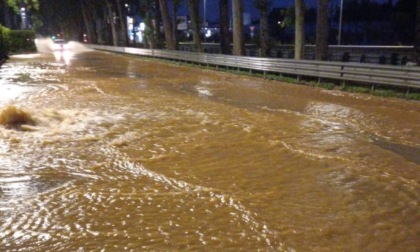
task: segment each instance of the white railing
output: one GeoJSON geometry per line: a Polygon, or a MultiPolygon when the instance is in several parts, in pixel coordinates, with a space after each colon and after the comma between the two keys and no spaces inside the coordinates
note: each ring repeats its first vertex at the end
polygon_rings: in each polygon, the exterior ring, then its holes
{"type": "Polygon", "coordinates": [[[268,58],[250,57],[227,55],[165,50],[132,48],[130,47],[120,47],[97,45],[89,45],[91,48],[101,50],[123,53],[167,59],[216,66],[229,67],[239,69],[244,69],[252,71],[260,71],[264,73],[288,74],[300,77],[310,77],[330,79],[344,82],[349,81],[360,83],[372,84],[376,84],[414,88],[420,88],[420,67],[416,66],[395,66],[358,63],[317,61],[268,58]]]}

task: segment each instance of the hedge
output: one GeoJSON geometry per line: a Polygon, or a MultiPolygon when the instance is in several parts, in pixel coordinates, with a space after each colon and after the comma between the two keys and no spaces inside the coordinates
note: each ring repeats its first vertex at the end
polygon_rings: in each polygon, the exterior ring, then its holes
{"type": "Polygon", "coordinates": [[[0,25],[0,59],[6,58],[9,53],[15,53],[32,52],[36,51],[35,42],[34,44],[35,34],[33,31],[25,30],[10,30],[0,25]]]}
{"type": "Polygon", "coordinates": [[[0,25],[0,61],[5,58],[6,58],[8,53],[10,49],[10,45],[9,47],[10,41],[9,37],[10,33],[10,30],[0,25]]]}
{"type": "Polygon", "coordinates": [[[23,52],[32,52],[36,51],[35,43],[34,42],[35,38],[35,34],[33,31],[27,30],[11,30],[10,33],[10,52],[18,53],[23,52]]]}

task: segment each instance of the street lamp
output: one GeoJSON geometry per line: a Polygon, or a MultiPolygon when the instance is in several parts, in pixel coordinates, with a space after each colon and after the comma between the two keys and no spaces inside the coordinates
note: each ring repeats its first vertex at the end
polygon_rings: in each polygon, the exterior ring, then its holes
{"type": "Polygon", "coordinates": [[[204,0],[204,26],[206,26],[206,0],[204,0]]]}
{"type": "Polygon", "coordinates": [[[21,7],[20,10],[21,20],[22,24],[21,22],[21,28],[22,30],[26,29],[27,18],[26,15],[26,11],[25,7],[21,7]]]}
{"type": "Polygon", "coordinates": [[[343,0],[341,0],[340,9],[339,24],[338,42],[338,45],[341,45],[341,38],[342,22],[343,6],[343,0]]]}

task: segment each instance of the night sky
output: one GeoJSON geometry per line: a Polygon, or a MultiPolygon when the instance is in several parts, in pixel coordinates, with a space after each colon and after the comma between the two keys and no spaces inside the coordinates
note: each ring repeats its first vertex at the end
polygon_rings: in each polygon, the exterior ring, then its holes
{"type": "MultiPolygon", "coordinates": [[[[204,8],[203,9],[204,1],[206,1],[207,9],[206,11],[208,20],[214,20],[218,19],[219,13],[219,0],[201,0],[200,4],[201,8],[200,14],[203,18],[204,8]]],[[[244,12],[250,13],[253,19],[258,18],[258,12],[253,5],[254,0],[243,0],[244,6],[244,12]]],[[[288,7],[294,5],[294,0],[272,0],[273,2],[272,8],[279,7],[288,7]]],[[[184,3],[180,10],[179,15],[188,15],[188,8],[185,2],[184,3]]],[[[305,0],[305,3],[309,6],[313,7],[317,5],[317,0],[305,0]]],[[[333,2],[335,1],[339,6],[341,0],[330,0],[333,2]]],[[[383,2],[388,0],[370,0],[372,1],[383,2]]],[[[231,9],[231,2],[229,5],[231,9]]],[[[348,0],[343,0],[346,1],[348,0]]]]}

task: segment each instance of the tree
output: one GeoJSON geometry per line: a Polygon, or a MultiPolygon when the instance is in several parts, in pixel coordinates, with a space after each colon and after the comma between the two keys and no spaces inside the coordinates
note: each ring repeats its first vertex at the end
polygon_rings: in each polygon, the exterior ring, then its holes
{"type": "Polygon", "coordinates": [[[0,23],[2,18],[4,21],[4,25],[9,28],[14,29],[18,28],[18,24],[20,19],[19,14],[20,16],[20,11],[21,7],[25,7],[25,9],[31,11],[35,12],[40,9],[39,8],[39,1],[37,0],[0,0],[0,10],[3,10],[0,19],[0,23]]]}
{"type": "Polygon", "coordinates": [[[172,5],[173,9],[172,11],[173,17],[172,15],[173,21],[173,31],[175,47],[177,48],[178,46],[178,36],[177,31],[178,21],[177,16],[178,10],[181,4],[181,1],[183,0],[172,0],[172,5]]]}
{"type": "Polygon", "coordinates": [[[157,48],[160,43],[161,39],[161,35],[159,29],[159,25],[161,21],[159,5],[158,0],[138,0],[138,14],[144,19],[145,27],[144,35],[145,41],[145,45],[152,49],[157,48]]]}
{"type": "Polygon", "coordinates": [[[230,48],[230,43],[229,22],[229,7],[228,0],[220,0],[219,6],[220,14],[220,41],[221,53],[224,54],[230,54],[231,49],[230,48]]]}
{"type": "Polygon", "coordinates": [[[128,37],[127,20],[126,15],[125,6],[123,6],[124,3],[120,0],[116,0],[116,4],[119,18],[119,23],[120,27],[119,32],[120,30],[120,36],[122,43],[123,46],[128,46],[128,37]]]}
{"type": "Polygon", "coordinates": [[[172,22],[171,22],[168,10],[168,4],[167,0],[159,0],[160,7],[161,13],[164,29],[165,36],[166,48],[169,50],[175,50],[176,48],[173,31],[172,28],[172,22]]]}
{"type": "Polygon", "coordinates": [[[316,32],[316,45],[315,56],[316,60],[322,60],[324,61],[328,59],[328,28],[329,30],[328,23],[328,4],[329,0],[318,0],[318,6],[316,32]]]}
{"type": "Polygon", "coordinates": [[[56,0],[52,1],[48,0],[38,0],[39,5],[39,9],[37,10],[32,9],[31,13],[31,17],[36,17],[36,22],[45,24],[42,26],[36,25],[37,30],[36,31],[37,33],[45,35],[57,34],[63,38],[67,39],[76,40],[80,40],[83,34],[81,29],[83,25],[83,17],[81,7],[79,0],[56,0]]]}
{"type": "Polygon", "coordinates": [[[11,27],[10,12],[9,7],[7,3],[7,0],[2,0],[2,4],[3,14],[4,23],[3,23],[5,26],[10,28],[11,27]]]}
{"type": "Polygon", "coordinates": [[[113,46],[118,46],[118,37],[117,30],[115,22],[115,15],[113,11],[113,8],[111,0],[106,0],[107,12],[107,14],[108,20],[111,26],[112,38],[113,46]]]}
{"type": "Polygon", "coordinates": [[[189,0],[188,5],[191,18],[191,22],[193,33],[193,38],[195,51],[202,52],[201,41],[200,33],[199,16],[200,0],[189,0]]]}
{"type": "Polygon", "coordinates": [[[93,25],[95,24],[87,18],[92,16],[90,12],[92,10],[88,5],[90,1],[86,0],[85,1],[81,0],[79,0],[82,11],[83,18],[87,33],[89,43],[90,42],[95,43],[96,41],[96,36],[93,25]]]}
{"type": "MultiPolygon", "coordinates": [[[[294,27],[295,21],[295,10],[294,5],[291,7],[286,9],[277,7],[272,9],[269,14],[268,18],[269,22],[268,24],[269,28],[269,36],[277,41],[285,42],[283,41],[287,40],[287,38],[284,33],[283,31],[288,27],[294,27]]],[[[293,39],[290,41],[294,41],[293,39]]]]}
{"type": "Polygon", "coordinates": [[[269,0],[255,0],[254,4],[260,12],[260,46],[261,52],[260,56],[263,57],[267,57],[269,54],[269,50],[270,50],[269,46],[269,42],[268,21],[268,14],[271,3],[271,1],[269,0]]]}
{"type": "Polygon", "coordinates": [[[305,5],[304,0],[295,0],[295,42],[294,50],[295,52],[294,57],[297,61],[304,58],[305,36],[305,5]]]}
{"type": "Polygon", "coordinates": [[[243,5],[242,0],[232,0],[232,4],[233,8],[232,7],[233,17],[233,54],[236,55],[245,55],[244,38],[243,16],[243,5]]]}
{"type": "Polygon", "coordinates": [[[418,66],[419,64],[420,66],[420,0],[417,0],[416,11],[416,26],[415,45],[414,43],[415,51],[414,58],[418,66]]]}
{"type": "Polygon", "coordinates": [[[13,8],[13,10],[17,13],[19,13],[19,10],[22,4],[24,4],[26,8],[27,9],[31,9],[38,10],[39,8],[39,1],[37,0],[23,0],[25,1],[19,0],[7,0],[7,3],[9,7],[13,8]]]}
{"type": "Polygon", "coordinates": [[[393,13],[391,17],[392,25],[393,23],[394,40],[399,44],[411,45],[415,39],[416,29],[416,11],[419,0],[399,0],[395,5],[393,13]]]}

